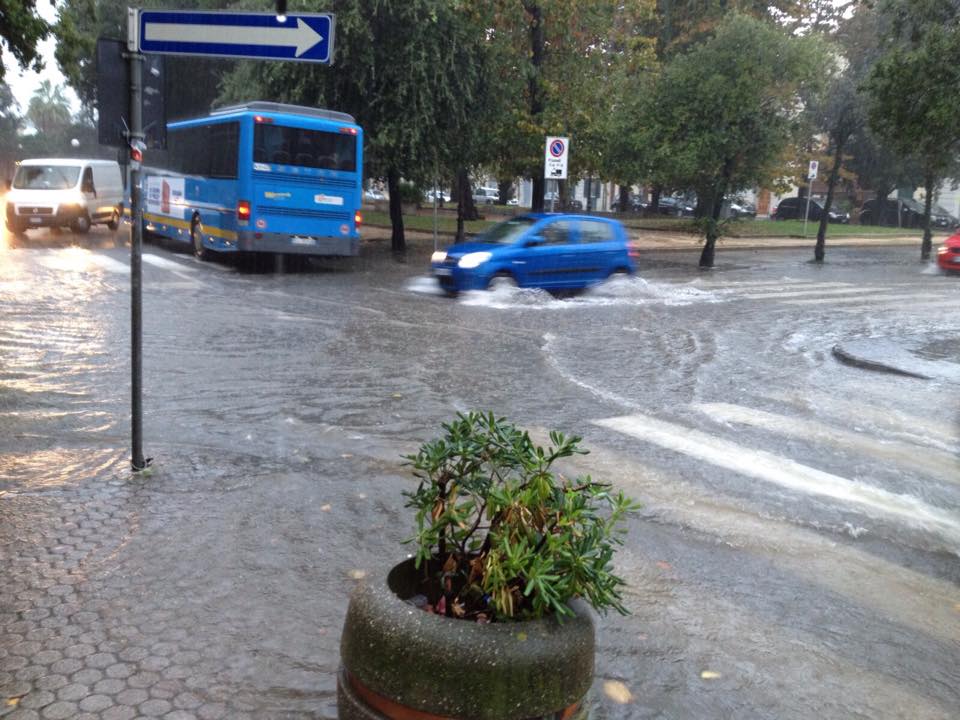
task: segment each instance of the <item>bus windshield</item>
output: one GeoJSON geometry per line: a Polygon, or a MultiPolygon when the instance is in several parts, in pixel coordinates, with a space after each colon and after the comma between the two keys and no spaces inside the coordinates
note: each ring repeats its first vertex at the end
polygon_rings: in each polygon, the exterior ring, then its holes
{"type": "Polygon", "coordinates": [[[75,187],[79,176],[80,166],[52,165],[27,165],[19,167],[12,186],[17,189],[52,189],[56,190],[69,189],[75,187]]]}
{"type": "Polygon", "coordinates": [[[254,134],[254,162],[283,164],[314,168],[352,172],[356,171],[356,136],[348,133],[331,132],[263,123],[256,123],[254,134]]]}

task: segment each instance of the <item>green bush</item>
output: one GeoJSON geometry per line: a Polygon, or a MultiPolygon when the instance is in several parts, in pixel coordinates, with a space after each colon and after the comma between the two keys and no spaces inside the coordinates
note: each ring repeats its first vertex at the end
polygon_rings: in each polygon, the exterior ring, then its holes
{"type": "Polygon", "coordinates": [[[572,613],[566,602],[580,596],[601,612],[611,607],[626,615],[619,590],[625,581],[613,573],[611,562],[615,547],[620,544],[624,515],[640,507],[620,492],[612,495],[608,486],[591,480],[589,476],[567,480],[550,469],[555,460],[586,452],[579,447],[580,438],[550,432],[551,447],[536,447],[527,433],[491,414],[470,412],[443,426],[446,435],[423,444],[416,455],[405,456],[420,482],[416,492],[405,492],[407,506],[416,510],[417,533],[406,542],[416,543],[415,567],[423,570],[422,591],[432,609],[448,616],[481,621],[538,618],[552,613],[561,618],[572,613]]]}

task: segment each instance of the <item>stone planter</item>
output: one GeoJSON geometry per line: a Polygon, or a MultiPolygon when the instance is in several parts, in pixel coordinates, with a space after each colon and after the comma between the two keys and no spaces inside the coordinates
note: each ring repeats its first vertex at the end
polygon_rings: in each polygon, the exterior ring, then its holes
{"type": "Polygon", "coordinates": [[[403,601],[416,593],[414,564],[411,559],[394,567],[385,581],[360,583],[350,602],[341,641],[341,668],[338,678],[338,710],[340,720],[538,720],[586,720],[588,713],[585,698],[594,676],[594,627],[590,607],[577,599],[570,604],[576,615],[560,624],[552,618],[535,621],[481,624],[430,614],[403,601]]]}

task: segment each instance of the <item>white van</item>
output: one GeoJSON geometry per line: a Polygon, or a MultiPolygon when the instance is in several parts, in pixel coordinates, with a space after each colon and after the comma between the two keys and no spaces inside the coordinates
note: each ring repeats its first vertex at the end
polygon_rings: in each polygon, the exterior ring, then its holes
{"type": "Polygon", "coordinates": [[[20,162],[12,182],[8,181],[8,191],[6,197],[6,226],[11,233],[20,234],[31,228],[68,226],[76,233],[85,234],[92,224],[105,224],[112,230],[116,229],[122,216],[124,193],[122,177],[118,163],[114,161],[85,159],[28,159],[20,162]]]}

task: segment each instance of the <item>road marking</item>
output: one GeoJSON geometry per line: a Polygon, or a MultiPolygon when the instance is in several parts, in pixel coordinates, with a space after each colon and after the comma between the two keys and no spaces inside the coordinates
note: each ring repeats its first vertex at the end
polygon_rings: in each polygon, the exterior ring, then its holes
{"type": "Polygon", "coordinates": [[[868,303],[852,307],[847,307],[837,308],[837,311],[852,314],[863,314],[866,309],[873,309],[879,311],[909,311],[935,309],[947,312],[949,302],[956,302],[955,298],[944,297],[938,300],[924,301],[907,304],[899,303],[891,306],[872,304],[868,303]]]}
{"type": "Polygon", "coordinates": [[[921,299],[925,300],[940,297],[939,295],[927,293],[915,293],[911,294],[877,295],[869,296],[838,298],[825,298],[793,300],[784,300],[783,304],[796,305],[845,304],[857,303],[864,304],[869,300],[870,304],[879,303],[895,300],[921,299]]]}
{"type": "Polygon", "coordinates": [[[848,426],[855,428],[867,422],[874,423],[879,429],[906,437],[916,444],[926,444],[939,448],[955,455],[960,455],[960,447],[957,443],[957,439],[949,430],[950,424],[936,421],[903,412],[893,408],[879,407],[818,392],[805,391],[802,395],[778,391],[767,393],[766,397],[773,400],[787,403],[793,406],[807,408],[812,407],[831,414],[848,426]]]}
{"type": "Polygon", "coordinates": [[[739,295],[738,297],[750,299],[776,299],[809,296],[814,295],[819,296],[851,294],[860,294],[886,291],[882,288],[860,287],[847,287],[845,288],[822,288],[814,290],[761,293],[754,293],[739,295]]]}
{"type": "MultiPolygon", "coordinates": [[[[727,281],[705,282],[703,284],[711,288],[728,287],[751,287],[780,286],[792,284],[796,284],[808,286],[812,284],[810,280],[797,279],[787,278],[789,279],[757,281],[727,281]]],[[[822,285],[849,285],[849,283],[822,283],[822,285]]]]}
{"type": "Polygon", "coordinates": [[[168,259],[152,253],[144,253],[142,256],[143,262],[147,263],[156,267],[181,271],[196,272],[197,268],[178,262],[168,259]]]}
{"type": "Polygon", "coordinates": [[[925,503],[917,497],[897,494],[800,464],[792,459],[717,438],[704,432],[640,414],[591,421],[595,424],[738,473],[799,492],[839,500],[875,514],[904,521],[939,533],[951,542],[956,550],[960,550],[960,516],[925,503]]]}
{"type": "Polygon", "coordinates": [[[128,264],[115,260],[105,255],[101,255],[93,253],[88,257],[89,261],[99,266],[106,271],[121,274],[130,274],[130,268],[128,264]]]}
{"type": "Polygon", "coordinates": [[[883,458],[896,463],[898,467],[913,468],[927,473],[932,477],[955,483],[960,482],[957,458],[950,454],[927,448],[921,450],[914,444],[892,440],[878,441],[864,434],[829,426],[822,423],[801,418],[776,414],[756,409],[725,403],[700,403],[692,406],[711,418],[720,422],[740,424],[755,427],[788,437],[800,438],[832,445],[839,448],[850,448],[872,457],[883,458]]]}

